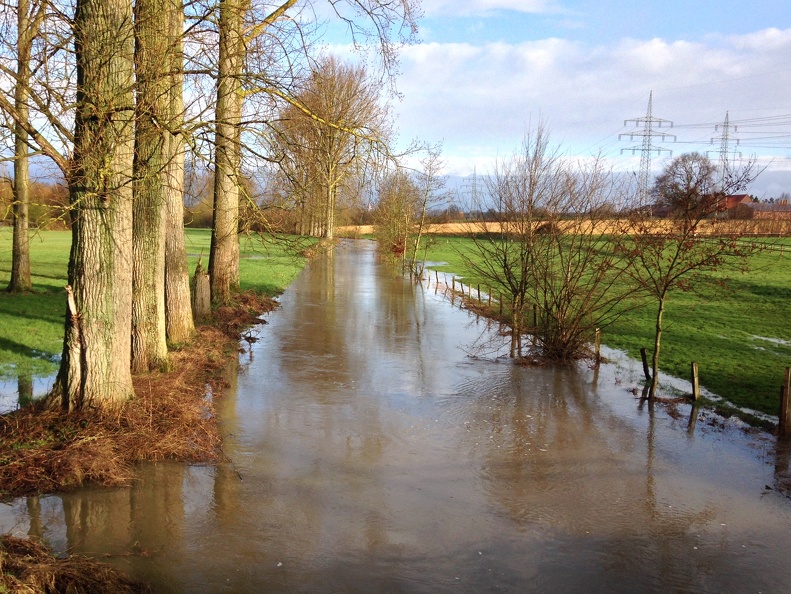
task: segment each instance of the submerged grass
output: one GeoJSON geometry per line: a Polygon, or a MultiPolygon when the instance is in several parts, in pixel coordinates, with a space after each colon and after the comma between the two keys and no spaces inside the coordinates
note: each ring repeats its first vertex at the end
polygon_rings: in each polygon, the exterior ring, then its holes
{"type": "MultiPolygon", "coordinates": [[[[751,257],[749,271],[744,273],[713,272],[706,275],[706,282],[693,292],[675,291],[669,298],[665,317],[660,368],[664,372],[677,377],[688,378],[691,361],[699,362],[701,385],[735,405],[774,415],[778,413],[780,388],[785,367],[791,366],[791,317],[787,314],[791,299],[791,239],[772,240],[774,249],[758,252],[751,257]]],[[[641,347],[652,349],[655,322],[656,304],[649,301],[603,330],[601,342],[639,359],[641,347]]],[[[463,282],[487,290],[483,280],[472,275],[465,258],[475,257],[472,240],[461,237],[437,237],[429,249],[428,259],[437,263],[430,268],[464,276],[463,282]]]]}

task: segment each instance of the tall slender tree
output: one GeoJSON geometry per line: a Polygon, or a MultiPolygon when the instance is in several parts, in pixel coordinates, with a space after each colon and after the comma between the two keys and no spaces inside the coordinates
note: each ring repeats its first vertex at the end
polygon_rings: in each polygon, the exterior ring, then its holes
{"type": "Polygon", "coordinates": [[[190,299],[189,275],[184,234],[185,143],[184,136],[184,60],[183,51],[184,9],[182,0],[168,0],[167,10],[170,44],[166,56],[168,64],[168,113],[165,121],[169,123],[165,133],[167,155],[163,183],[166,195],[165,280],[166,336],[170,343],[178,344],[189,340],[195,332],[190,299]]]}
{"type": "MultiPolygon", "coordinates": [[[[296,0],[287,0],[243,32],[241,28],[251,5],[250,0],[219,0],[219,59],[215,116],[214,170],[215,178],[213,233],[209,267],[212,289],[212,298],[216,303],[227,299],[233,286],[238,282],[238,213],[242,139],[243,81],[248,83],[247,93],[261,93],[298,104],[291,90],[278,85],[265,73],[245,73],[244,68],[247,47],[257,38],[267,33],[275,23],[281,21],[289,9],[297,5],[296,0]]],[[[389,75],[395,71],[398,43],[411,40],[416,32],[416,22],[419,15],[414,0],[329,0],[332,10],[350,29],[356,46],[361,35],[369,42],[374,37],[384,70],[389,75]],[[354,11],[354,16],[348,15],[347,10],[354,11]]],[[[326,209],[332,209],[336,186],[328,189],[326,209]]],[[[329,170],[326,175],[331,178],[335,172],[329,170]]]]}
{"type": "Polygon", "coordinates": [[[12,250],[12,267],[8,290],[14,292],[28,291],[32,289],[29,244],[29,191],[30,187],[29,168],[30,137],[25,122],[29,122],[29,105],[31,70],[31,59],[34,40],[45,13],[46,3],[27,0],[17,0],[17,66],[14,91],[14,106],[20,121],[14,123],[15,146],[14,151],[13,213],[14,224],[12,250]]]}
{"type": "Polygon", "coordinates": [[[135,0],[135,51],[136,97],[134,173],[132,338],[131,365],[133,373],[164,367],[167,361],[167,351],[165,317],[165,228],[167,216],[166,170],[171,144],[168,138],[168,113],[170,106],[170,62],[168,58],[172,45],[168,0],[135,0]]]}
{"type": "Polygon", "coordinates": [[[224,302],[229,299],[231,290],[239,285],[239,271],[238,214],[239,210],[241,153],[240,129],[243,103],[242,86],[241,86],[245,54],[243,24],[245,15],[249,7],[249,0],[219,0],[219,46],[217,92],[215,111],[214,207],[209,266],[212,300],[216,302],[224,302]]]}

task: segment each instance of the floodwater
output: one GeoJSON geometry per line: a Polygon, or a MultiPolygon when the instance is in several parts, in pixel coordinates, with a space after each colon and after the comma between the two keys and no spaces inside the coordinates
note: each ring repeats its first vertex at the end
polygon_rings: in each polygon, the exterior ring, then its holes
{"type": "Polygon", "coordinates": [[[654,411],[631,394],[640,379],[629,366],[603,365],[601,369],[515,366],[491,353],[498,332],[448,300],[434,284],[413,285],[377,260],[372,243],[349,242],[313,262],[282,297],[282,307],[242,345],[247,349],[228,373],[229,390],[216,400],[228,462],[215,467],[190,467],[172,463],[143,466],[138,483],[127,489],[87,489],[68,495],[23,499],[0,507],[0,530],[43,537],[58,549],[97,555],[139,578],[152,582],[157,592],[782,592],[791,589],[791,500],[779,487],[788,467],[788,454],[776,454],[773,440],[701,419],[693,430],[687,430],[688,407],[680,406],[678,419],[658,405],[654,411]]]}

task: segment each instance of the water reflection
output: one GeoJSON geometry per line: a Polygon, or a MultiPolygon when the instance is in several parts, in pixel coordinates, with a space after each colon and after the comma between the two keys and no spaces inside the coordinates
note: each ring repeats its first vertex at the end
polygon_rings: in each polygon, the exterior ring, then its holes
{"type": "Polygon", "coordinates": [[[466,354],[489,324],[455,308],[429,285],[409,283],[380,263],[370,245],[356,242],[315,261],[282,298],[282,305],[240,361],[228,370],[228,395],[215,401],[222,424],[226,462],[215,467],[145,466],[133,489],[85,490],[72,495],[16,501],[0,513],[3,528],[42,536],[60,548],[102,555],[165,592],[354,591],[430,592],[529,591],[781,591],[786,584],[785,552],[791,543],[791,504],[780,492],[763,488],[788,472],[788,451],[762,461],[761,444],[737,434],[724,436],[703,425],[689,439],[686,419],[678,421],[633,396],[610,365],[595,369],[528,368],[466,354]]]}

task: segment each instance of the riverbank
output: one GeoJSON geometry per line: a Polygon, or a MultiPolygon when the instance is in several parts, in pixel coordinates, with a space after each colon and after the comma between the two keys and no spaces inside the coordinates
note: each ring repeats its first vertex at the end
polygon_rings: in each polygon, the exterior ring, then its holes
{"type": "Polygon", "coordinates": [[[196,336],[189,344],[171,353],[171,371],[138,375],[134,379],[136,397],[116,412],[87,411],[65,415],[58,409],[48,410],[42,402],[0,416],[0,497],[4,499],[26,495],[68,491],[90,483],[105,486],[129,485],[136,462],[170,459],[186,462],[214,462],[221,458],[220,442],[212,399],[207,397],[207,385],[213,394],[218,393],[223,381],[221,371],[231,356],[235,357],[243,329],[260,322],[259,316],[277,306],[272,298],[252,292],[237,294],[231,305],[217,309],[210,323],[198,327],[196,336]]]}

